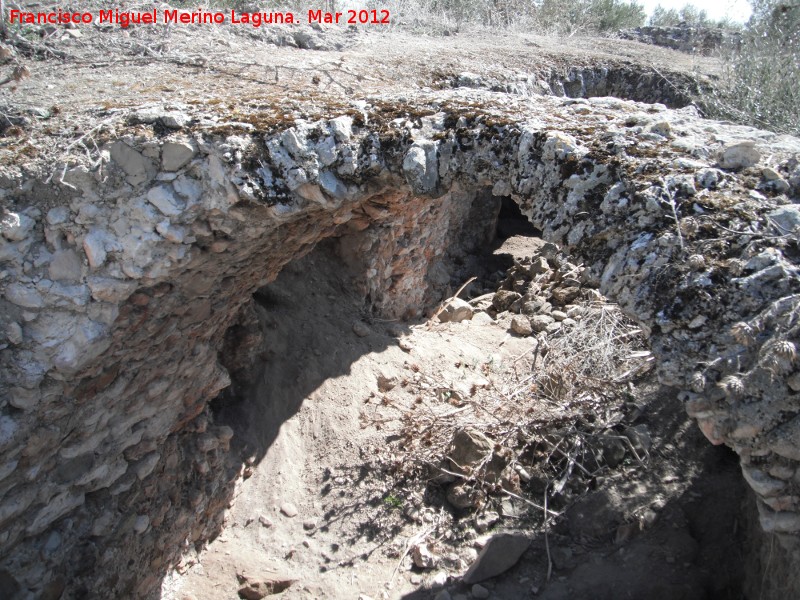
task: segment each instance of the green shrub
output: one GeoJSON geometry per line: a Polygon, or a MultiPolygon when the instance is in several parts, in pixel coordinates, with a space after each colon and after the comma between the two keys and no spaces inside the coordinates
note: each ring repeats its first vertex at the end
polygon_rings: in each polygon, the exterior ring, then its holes
{"type": "Polygon", "coordinates": [[[644,24],[646,16],[643,8],[637,2],[621,0],[540,0],[536,5],[535,12],[536,20],[542,29],[568,34],[581,33],[595,33],[613,31],[625,28],[637,27],[644,24]]]}
{"type": "MultiPolygon", "coordinates": [[[[580,33],[597,33],[644,25],[646,16],[642,7],[633,0],[421,0],[395,0],[397,7],[402,13],[424,19],[429,14],[459,24],[467,23],[492,27],[521,27],[539,32],[552,32],[569,34],[580,33]]],[[[385,6],[375,0],[371,0],[370,4],[385,6]]]]}
{"type": "Polygon", "coordinates": [[[706,12],[690,4],[686,4],[682,9],[666,9],[660,5],[655,8],[648,22],[649,26],[658,26],[665,27],[676,26],[684,22],[690,25],[699,26],[706,26],[710,24],[706,12]]]}
{"type": "Polygon", "coordinates": [[[780,132],[800,135],[800,3],[775,0],[753,0],[753,15],[743,34],[740,47],[729,51],[724,62],[724,69],[719,88],[707,102],[707,108],[712,116],[725,118],[780,132]]]}

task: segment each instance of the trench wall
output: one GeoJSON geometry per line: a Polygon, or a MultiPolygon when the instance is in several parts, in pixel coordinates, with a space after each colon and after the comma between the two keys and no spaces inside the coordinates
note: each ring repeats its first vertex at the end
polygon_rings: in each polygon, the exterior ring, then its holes
{"type": "Polygon", "coordinates": [[[179,556],[219,532],[243,463],[229,452],[232,430],[214,425],[208,403],[230,384],[229,370],[245,367],[226,352],[226,331],[247,331],[247,306],[256,290],[325,237],[340,237],[341,259],[353,269],[366,307],[381,315],[413,317],[439,297],[448,280],[447,255],[476,243],[497,206],[487,194],[512,197],[536,226],[590,267],[585,284],[596,285],[642,323],[649,335],[662,380],[683,390],[680,397],[712,443],[727,443],[739,453],[745,478],[756,493],[762,526],[792,552],[800,529],[800,426],[796,351],[800,299],[796,239],[786,234],[800,185],[797,139],[702,120],[690,109],[679,111],[605,98],[578,101],[543,98],[531,102],[470,90],[418,97],[413,105],[383,100],[341,111],[338,117],[262,127],[244,124],[173,131],[127,124],[123,115],[95,161],[87,159],[48,180],[46,166],[6,165],[0,173],[2,220],[0,300],[0,580],[13,598],[151,597],[179,556]],[[719,169],[720,154],[745,138],[759,158],[745,168],[719,169]],[[769,154],[777,179],[762,175],[769,154]]]}

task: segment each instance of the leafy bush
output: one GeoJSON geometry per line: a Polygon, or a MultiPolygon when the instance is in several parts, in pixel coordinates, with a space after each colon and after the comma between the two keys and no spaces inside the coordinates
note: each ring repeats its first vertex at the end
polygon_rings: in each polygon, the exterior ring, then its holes
{"type": "Polygon", "coordinates": [[[591,33],[613,31],[625,28],[637,27],[644,24],[646,15],[643,8],[637,2],[620,0],[542,0],[537,4],[536,13],[537,20],[542,28],[570,34],[580,32],[591,33]]]}
{"type": "MultiPolygon", "coordinates": [[[[436,15],[438,21],[444,19],[453,23],[508,27],[519,27],[540,32],[553,32],[570,34],[615,31],[621,28],[635,27],[644,24],[646,16],[642,7],[632,0],[399,0],[394,0],[398,12],[424,19],[429,15],[436,15]]],[[[371,0],[371,4],[383,6],[387,4],[371,0]]]]}
{"type": "Polygon", "coordinates": [[[683,22],[692,25],[704,26],[709,25],[709,21],[706,11],[697,8],[690,4],[688,4],[679,10],[675,9],[666,9],[660,5],[655,8],[648,22],[649,26],[658,26],[665,27],[676,26],[683,22]]]}
{"type": "Polygon", "coordinates": [[[744,31],[740,48],[731,50],[726,58],[720,87],[706,103],[711,115],[729,119],[776,131],[800,135],[800,3],[789,4],[784,0],[753,0],[753,16],[744,31]]]}

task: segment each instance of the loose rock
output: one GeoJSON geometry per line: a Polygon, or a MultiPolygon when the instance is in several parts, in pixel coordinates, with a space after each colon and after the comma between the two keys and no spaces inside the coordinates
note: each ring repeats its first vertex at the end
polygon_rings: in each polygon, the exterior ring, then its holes
{"type": "Polygon", "coordinates": [[[492,537],[483,548],[478,557],[465,574],[462,580],[467,584],[474,584],[499,575],[514,566],[530,544],[530,539],[526,536],[520,534],[502,533],[492,537]]]}
{"type": "Polygon", "coordinates": [[[462,321],[471,319],[473,317],[474,311],[473,307],[467,302],[459,298],[450,298],[445,304],[438,317],[441,322],[452,322],[457,323],[462,321]]]}
{"type": "Polygon", "coordinates": [[[530,335],[533,331],[530,321],[527,317],[523,316],[515,316],[511,322],[511,330],[515,333],[522,336],[526,336],[530,335]]]}
{"type": "Polygon", "coordinates": [[[361,321],[358,321],[354,323],[352,328],[354,333],[359,337],[364,337],[368,336],[371,332],[370,328],[366,324],[361,321]]]}

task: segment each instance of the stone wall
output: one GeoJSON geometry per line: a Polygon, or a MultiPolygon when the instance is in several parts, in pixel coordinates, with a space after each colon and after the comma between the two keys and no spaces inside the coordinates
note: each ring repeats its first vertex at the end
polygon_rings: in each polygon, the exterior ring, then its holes
{"type": "Polygon", "coordinates": [[[649,26],[623,30],[618,33],[622,38],[665,47],[689,53],[708,55],[718,51],[723,51],[727,48],[732,49],[737,48],[741,42],[741,34],[720,28],[714,28],[698,26],[693,26],[683,23],[677,26],[649,26]]]}
{"type": "Polygon", "coordinates": [[[215,425],[207,406],[230,382],[230,371],[247,368],[247,308],[254,292],[322,239],[334,237],[368,308],[387,316],[416,316],[424,305],[438,299],[448,282],[448,257],[478,244],[486,226],[472,221],[496,219],[497,197],[512,197],[548,240],[561,244],[588,267],[588,280],[639,320],[649,335],[662,380],[683,390],[681,399],[712,443],[727,443],[740,454],[745,478],[757,494],[762,526],[792,549],[800,531],[800,404],[796,353],[800,284],[796,269],[798,210],[789,200],[800,195],[799,139],[700,120],[691,109],[675,110],[606,98],[587,100],[523,99],[469,89],[414,97],[413,104],[385,97],[341,109],[335,118],[264,125],[236,123],[206,127],[179,124],[208,122],[208,116],[186,109],[185,120],[157,106],[119,115],[97,157],[77,155],[60,177],[49,175],[54,165],[16,164],[0,167],[2,212],[0,293],[0,583],[19,598],[149,597],[181,553],[217,534],[245,465],[227,452],[233,431],[215,425]]]}
{"type": "Polygon", "coordinates": [[[629,65],[613,64],[607,66],[585,65],[573,65],[566,68],[539,69],[533,72],[521,72],[510,74],[480,75],[468,72],[461,73],[447,82],[448,86],[488,90],[524,96],[541,95],[576,98],[604,97],[608,96],[640,102],[664,104],[669,107],[678,108],[686,106],[705,93],[708,86],[700,76],[689,76],[684,73],[674,72],[663,73],[655,69],[635,68],[629,65]]]}

